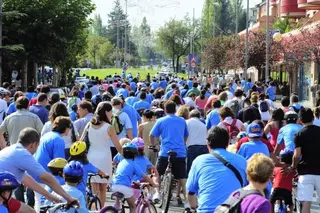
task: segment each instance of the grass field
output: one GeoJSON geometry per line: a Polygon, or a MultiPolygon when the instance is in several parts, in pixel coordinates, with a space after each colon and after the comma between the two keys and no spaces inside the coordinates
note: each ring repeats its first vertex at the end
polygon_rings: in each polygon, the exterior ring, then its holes
{"type": "MultiPolygon", "coordinates": [[[[107,76],[109,75],[113,75],[116,73],[120,75],[122,73],[122,69],[118,68],[107,68],[105,69],[95,69],[80,71],[80,75],[86,74],[88,76],[97,76],[101,79],[103,79],[107,76]]],[[[133,77],[137,77],[136,76],[139,72],[140,74],[141,79],[146,79],[147,74],[150,73],[151,77],[155,76],[158,71],[159,73],[159,70],[151,70],[140,68],[129,68],[127,71],[127,75],[129,72],[132,73],[133,77]]],[[[188,75],[179,73],[178,75],[181,77],[187,78],[185,77],[188,75]]]]}

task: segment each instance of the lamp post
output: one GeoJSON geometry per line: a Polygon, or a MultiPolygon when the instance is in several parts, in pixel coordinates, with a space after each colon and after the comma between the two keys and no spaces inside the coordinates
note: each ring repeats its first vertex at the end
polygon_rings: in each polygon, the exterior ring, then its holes
{"type": "Polygon", "coordinates": [[[124,62],[126,63],[127,46],[127,0],[125,0],[125,15],[126,13],[125,22],[125,42],[124,47],[125,45],[124,50],[124,62]]]}
{"type": "Polygon", "coordinates": [[[267,80],[269,73],[269,53],[270,39],[269,24],[269,20],[270,0],[266,0],[267,17],[266,18],[266,59],[265,76],[265,81],[267,80]]]}

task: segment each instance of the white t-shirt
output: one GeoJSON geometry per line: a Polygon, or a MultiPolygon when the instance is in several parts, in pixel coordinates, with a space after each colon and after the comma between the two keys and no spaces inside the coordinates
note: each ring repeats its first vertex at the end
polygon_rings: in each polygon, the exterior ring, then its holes
{"type": "Polygon", "coordinates": [[[4,114],[6,113],[8,106],[7,102],[5,100],[1,99],[0,100],[0,123],[1,125],[4,119],[2,118],[4,118],[4,114]]]}
{"type": "Polygon", "coordinates": [[[186,121],[189,134],[187,141],[187,148],[188,146],[197,145],[206,145],[207,131],[207,129],[204,123],[203,123],[197,118],[190,118],[190,119],[186,121]]]}

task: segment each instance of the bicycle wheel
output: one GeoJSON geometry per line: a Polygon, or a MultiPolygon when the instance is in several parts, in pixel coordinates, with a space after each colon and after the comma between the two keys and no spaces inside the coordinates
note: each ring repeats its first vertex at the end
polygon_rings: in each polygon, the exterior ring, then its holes
{"type": "Polygon", "coordinates": [[[172,173],[167,173],[163,180],[164,182],[164,186],[162,190],[163,190],[162,197],[162,205],[161,210],[162,208],[162,213],[167,213],[169,208],[171,196],[172,181],[173,177],[172,178],[172,173]]]}
{"type": "Polygon", "coordinates": [[[302,207],[302,203],[301,205],[300,200],[299,202],[295,196],[294,203],[294,212],[299,213],[303,212],[301,211],[302,207]]]}
{"type": "Polygon", "coordinates": [[[153,203],[149,202],[149,205],[142,205],[140,209],[139,208],[139,213],[157,213],[157,210],[153,203]]]}
{"type": "Polygon", "coordinates": [[[103,207],[105,208],[101,209],[100,213],[118,213],[118,210],[112,206],[106,206],[108,207],[103,207]]]}
{"type": "Polygon", "coordinates": [[[88,210],[91,211],[96,211],[101,209],[101,203],[98,197],[94,197],[96,198],[91,199],[88,205],[88,210]]]}

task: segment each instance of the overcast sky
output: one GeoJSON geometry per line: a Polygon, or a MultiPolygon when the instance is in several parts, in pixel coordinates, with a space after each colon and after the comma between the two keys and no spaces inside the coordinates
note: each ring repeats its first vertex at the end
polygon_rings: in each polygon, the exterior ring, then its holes
{"type": "MultiPolygon", "coordinates": [[[[173,18],[182,19],[188,12],[192,17],[193,9],[195,7],[195,17],[200,17],[205,0],[128,0],[128,10],[129,20],[132,25],[140,25],[143,17],[146,16],[148,22],[151,26],[152,30],[156,30],[161,26],[167,21],[173,18]]],[[[111,11],[114,6],[114,0],[92,0],[96,5],[96,9],[95,13],[99,13],[106,25],[108,18],[107,14],[111,11]]],[[[250,0],[250,7],[258,4],[262,0],[250,0]]],[[[124,9],[125,0],[121,0],[124,9]]]]}

